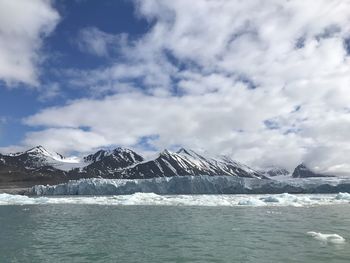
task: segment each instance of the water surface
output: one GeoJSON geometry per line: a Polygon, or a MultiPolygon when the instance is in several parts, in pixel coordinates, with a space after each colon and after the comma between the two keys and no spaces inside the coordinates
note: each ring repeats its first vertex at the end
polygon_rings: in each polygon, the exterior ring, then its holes
{"type": "Polygon", "coordinates": [[[325,205],[316,205],[297,207],[288,205],[284,206],[202,206],[156,205],[109,205],[62,203],[50,203],[48,204],[13,205],[0,205],[0,262],[203,262],[350,262],[350,207],[348,203],[325,205]],[[317,240],[305,234],[309,231],[339,234],[348,240],[344,243],[338,244],[317,240]]]}

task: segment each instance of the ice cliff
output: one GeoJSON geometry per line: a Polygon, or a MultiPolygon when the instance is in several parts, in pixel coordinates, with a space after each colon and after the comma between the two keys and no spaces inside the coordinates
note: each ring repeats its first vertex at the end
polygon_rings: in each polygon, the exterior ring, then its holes
{"type": "Polygon", "coordinates": [[[350,192],[350,179],[346,178],[318,178],[296,179],[291,178],[282,180],[248,178],[244,178],[235,176],[176,176],[167,178],[137,179],[100,179],[96,178],[75,180],[70,181],[66,183],[50,186],[38,185],[33,187],[30,192],[34,195],[118,195],[132,194],[139,192],[161,194],[268,194],[291,193],[327,193],[350,192]]]}

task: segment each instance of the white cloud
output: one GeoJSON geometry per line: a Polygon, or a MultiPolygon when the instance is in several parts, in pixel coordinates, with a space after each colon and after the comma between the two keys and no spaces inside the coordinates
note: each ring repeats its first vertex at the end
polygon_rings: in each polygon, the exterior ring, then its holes
{"type": "Polygon", "coordinates": [[[88,28],[81,29],[78,35],[77,44],[81,51],[89,53],[94,55],[101,56],[109,56],[111,51],[117,51],[120,46],[126,44],[127,40],[127,35],[122,34],[117,36],[110,34],[104,32],[95,27],[86,27],[88,28]]]}
{"type": "Polygon", "coordinates": [[[51,7],[51,1],[47,0],[25,1],[27,0],[0,0],[0,79],[10,86],[16,83],[20,82],[34,86],[38,84],[38,65],[41,59],[40,54],[40,50],[42,43],[42,39],[46,36],[53,30],[59,19],[59,14],[51,7]]]}
{"type": "Polygon", "coordinates": [[[93,132],[80,130],[81,129],[67,128],[62,128],[58,129],[48,129],[43,131],[35,132],[27,134],[27,137],[24,141],[24,145],[43,145],[43,146],[61,153],[66,153],[73,150],[80,152],[85,152],[90,151],[95,148],[102,145],[108,145],[108,141],[100,135],[93,132]]]}
{"type": "MultiPolygon", "coordinates": [[[[94,93],[116,93],[105,97],[71,101],[65,106],[47,109],[26,119],[27,125],[44,127],[43,131],[28,134],[25,143],[50,141],[50,145],[68,150],[81,149],[86,150],[109,144],[136,145],[142,137],[157,135],[152,145],[159,149],[179,145],[196,149],[206,149],[211,152],[229,154],[235,158],[257,167],[262,167],[274,164],[292,168],[302,161],[321,171],[341,173],[348,171],[346,156],[350,155],[350,120],[348,106],[350,99],[350,64],[349,55],[343,41],[350,36],[350,2],[335,0],[305,1],[300,0],[290,1],[237,1],[192,1],[190,5],[187,0],[169,1],[135,1],[139,15],[155,22],[149,32],[135,41],[125,41],[120,47],[126,59],[111,66],[87,72],[73,71],[71,84],[90,87],[94,93]],[[77,132],[82,127],[88,127],[90,132],[99,138],[92,146],[90,140],[62,140],[66,128],[77,132]]],[[[91,45],[96,54],[106,54],[106,47],[102,44],[91,45]]]]}
{"type": "MultiPolygon", "coordinates": [[[[106,140],[101,145],[114,144],[132,146],[137,144],[140,138],[147,136],[159,135],[159,139],[153,140],[153,146],[160,149],[176,145],[185,145],[192,148],[207,150],[212,153],[230,154],[243,161],[251,161],[252,157],[261,164],[262,158],[271,147],[277,150],[288,145],[283,145],[285,137],[275,131],[265,130],[262,120],[271,118],[275,116],[275,109],[279,108],[280,113],[287,113],[293,110],[293,105],[289,104],[277,97],[272,100],[264,100],[264,92],[250,90],[240,83],[216,93],[179,97],[150,96],[139,93],[126,93],[108,97],[102,100],[83,99],[78,101],[74,101],[65,107],[49,109],[27,119],[26,123],[33,126],[42,125],[52,128],[46,131],[29,134],[26,142],[37,143],[48,140],[43,136],[44,132],[50,139],[50,147],[72,149],[82,146],[73,139],[62,139],[66,131],[62,127],[78,129],[80,127],[90,127],[92,133],[97,134],[106,140]],[[247,156],[248,150],[266,146],[252,156],[247,156]],[[259,112],[255,109],[258,105],[265,110],[259,112]],[[271,135],[271,140],[265,140],[271,135]]],[[[297,147],[295,142],[289,142],[290,147],[286,147],[284,155],[295,155],[294,151],[297,147]],[[288,154],[287,150],[293,150],[288,154]]],[[[291,140],[295,141],[295,136],[291,134],[287,137],[291,140]]]]}

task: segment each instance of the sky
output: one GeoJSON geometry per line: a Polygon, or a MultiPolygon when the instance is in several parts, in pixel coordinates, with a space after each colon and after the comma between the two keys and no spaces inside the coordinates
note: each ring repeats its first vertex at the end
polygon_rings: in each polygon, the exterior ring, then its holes
{"type": "Polygon", "coordinates": [[[320,172],[339,174],[350,174],[350,30],[350,1],[336,0],[305,1],[301,0],[197,0],[190,3],[186,0],[169,1],[155,0],[66,0],[54,1],[0,0],[0,153],[14,152],[40,145],[66,155],[81,155],[95,151],[100,148],[128,147],[147,155],[165,149],[175,150],[182,147],[213,154],[224,154],[256,168],[265,168],[273,165],[292,169],[301,162],[320,172]]]}

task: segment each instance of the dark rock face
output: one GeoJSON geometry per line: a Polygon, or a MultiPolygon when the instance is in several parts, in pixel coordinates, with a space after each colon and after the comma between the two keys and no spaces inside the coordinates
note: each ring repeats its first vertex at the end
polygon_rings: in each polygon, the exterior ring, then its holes
{"type": "Polygon", "coordinates": [[[32,186],[35,184],[54,184],[66,181],[66,176],[64,171],[58,170],[54,168],[49,166],[45,166],[35,169],[28,170],[21,167],[17,167],[9,165],[0,164],[0,188],[4,188],[13,186],[20,187],[27,187],[32,186]]]}
{"type": "Polygon", "coordinates": [[[299,164],[295,169],[292,175],[293,178],[302,178],[319,177],[335,177],[331,175],[319,174],[318,174],[314,172],[310,169],[304,164],[299,164]]]}

